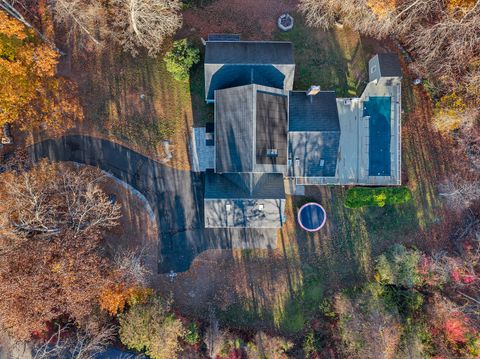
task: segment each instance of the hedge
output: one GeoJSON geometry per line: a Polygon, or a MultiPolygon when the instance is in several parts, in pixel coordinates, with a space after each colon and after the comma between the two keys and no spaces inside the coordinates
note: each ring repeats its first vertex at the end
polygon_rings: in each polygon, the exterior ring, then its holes
{"type": "Polygon", "coordinates": [[[356,187],[348,190],[346,199],[344,205],[348,208],[357,208],[367,206],[373,206],[382,207],[385,205],[390,205],[406,203],[411,199],[411,191],[406,187],[382,187],[378,188],[362,187],[356,187]]]}

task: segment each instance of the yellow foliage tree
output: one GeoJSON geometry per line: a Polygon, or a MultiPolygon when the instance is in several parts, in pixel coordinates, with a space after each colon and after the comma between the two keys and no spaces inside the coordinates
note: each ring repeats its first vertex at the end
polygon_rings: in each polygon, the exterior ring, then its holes
{"type": "Polygon", "coordinates": [[[103,291],[100,297],[100,307],[111,315],[115,315],[123,311],[127,305],[131,306],[138,304],[145,303],[150,296],[153,295],[153,289],[136,286],[127,286],[124,284],[117,284],[112,287],[110,287],[103,291]]]}
{"type": "Polygon", "coordinates": [[[454,10],[458,8],[465,9],[463,10],[468,10],[474,7],[475,5],[477,0],[448,0],[447,2],[447,6],[449,10],[454,10]]]}
{"type": "Polygon", "coordinates": [[[76,89],[73,83],[65,79],[56,76],[56,68],[59,56],[58,52],[37,39],[32,32],[19,22],[0,10],[0,83],[2,87],[0,94],[0,125],[7,123],[15,123],[23,130],[31,129],[43,123],[54,129],[64,128],[70,126],[75,120],[83,119],[83,114],[76,96],[76,89]]]}
{"type": "Polygon", "coordinates": [[[379,18],[383,18],[384,17],[389,13],[395,10],[397,4],[397,0],[385,0],[381,1],[377,0],[367,0],[367,4],[375,15],[379,18]]]}
{"type": "Polygon", "coordinates": [[[467,107],[463,100],[457,93],[453,92],[444,96],[436,103],[434,111],[433,122],[434,125],[440,132],[445,133],[458,129],[460,125],[464,122],[464,117],[466,113],[467,107]]]}

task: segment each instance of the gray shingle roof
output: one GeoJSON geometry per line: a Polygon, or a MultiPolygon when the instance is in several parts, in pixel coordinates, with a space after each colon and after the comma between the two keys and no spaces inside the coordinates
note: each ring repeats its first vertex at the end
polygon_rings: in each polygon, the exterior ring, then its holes
{"type": "Polygon", "coordinates": [[[275,168],[276,164],[286,166],[287,148],[287,100],[286,95],[283,91],[256,85],[249,85],[216,91],[215,118],[215,126],[216,130],[215,139],[216,143],[215,150],[215,171],[220,173],[231,172],[251,172],[260,171],[260,167],[256,167],[257,163],[271,166],[264,171],[276,172],[283,171],[275,168]],[[263,154],[268,146],[276,146],[279,154],[278,159],[266,161],[263,154]]]}
{"type": "Polygon", "coordinates": [[[205,200],[204,205],[205,228],[269,228],[276,229],[281,227],[285,220],[285,199],[250,200],[246,199],[238,200],[216,200],[205,200]]]}
{"type": "Polygon", "coordinates": [[[210,42],[217,41],[240,41],[240,35],[238,34],[209,34],[208,37],[208,41],[212,41],[210,42]]]}
{"type": "Polygon", "coordinates": [[[302,177],[330,177],[335,176],[340,138],[340,127],[335,92],[331,91],[323,91],[314,96],[307,96],[305,92],[290,92],[289,137],[289,148],[291,161],[290,175],[302,177]]]}
{"type": "Polygon", "coordinates": [[[265,164],[274,164],[287,165],[287,146],[288,108],[288,97],[284,95],[273,94],[261,91],[257,91],[256,98],[256,163],[265,164]],[[276,156],[268,155],[268,150],[276,150],[276,156]]]}
{"type": "Polygon", "coordinates": [[[279,228],[284,221],[285,197],[283,175],[270,173],[263,174],[255,173],[240,173],[218,174],[211,172],[205,174],[205,197],[204,206],[206,227],[234,227],[279,228]]]}
{"type": "Polygon", "coordinates": [[[290,175],[300,177],[333,177],[336,173],[336,167],[338,155],[338,151],[340,140],[340,131],[321,131],[317,132],[289,132],[289,144],[292,161],[290,171],[290,175]]]}
{"type": "Polygon", "coordinates": [[[215,150],[215,168],[217,172],[252,172],[254,168],[253,148],[254,128],[253,115],[254,117],[254,98],[253,85],[245,86],[216,91],[215,116],[215,139],[216,143],[215,150]]]}
{"type": "Polygon", "coordinates": [[[322,91],[314,96],[307,96],[305,92],[295,91],[290,93],[289,131],[340,131],[340,127],[336,99],[335,91],[322,91]]]}
{"type": "Polygon", "coordinates": [[[208,41],[206,45],[205,60],[205,64],[294,64],[293,48],[292,43],[288,42],[247,41],[228,41],[224,42],[216,41],[212,42],[208,41]]]}
{"type": "Polygon", "coordinates": [[[402,75],[401,67],[399,58],[398,58],[397,54],[391,53],[384,53],[382,54],[378,54],[379,61],[380,67],[380,72],[382,77],[401,77],[402,75]]]}
{"type": "Polygon", "coordinates": [[[265,173],[232,173],[220,174],[209,172],[205,174],[205,199],[284,199],[285,197],[283,178],[283,174],[265,173]]]}

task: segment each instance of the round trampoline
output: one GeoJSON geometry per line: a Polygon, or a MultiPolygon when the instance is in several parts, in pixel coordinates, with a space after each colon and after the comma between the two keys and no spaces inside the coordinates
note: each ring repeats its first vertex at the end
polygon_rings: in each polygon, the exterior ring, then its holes
{"type": "Polygon", "coordinates": [[[321,229],[324,225],[326,221],[326,213],[323,207],[319,204],[314,202],[310,202],[302,206],[299,211],[297,220],[300,226],[305,230],[311,232],[315,232],[321,229]]]}

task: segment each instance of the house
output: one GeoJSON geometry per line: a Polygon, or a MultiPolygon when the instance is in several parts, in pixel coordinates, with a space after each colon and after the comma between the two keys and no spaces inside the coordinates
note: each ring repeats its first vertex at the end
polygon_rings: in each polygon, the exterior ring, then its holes
{"type": "Polygon", "coordinates": [[[204,204],[205,226],[209,228],[280,228],[285,220],[285,182],[292,183],[296,186],[319,185],[399,185],[401,180],[401,70],[398,58],[395,54],[379,54],[369,61],[369,83],[359,98],[337,98],[334,91],[323,90],[316,86],[304,91],[293,91],[295,66],[292,43],[286,42],[241,41],[237,35],[215,35],[206,40],[205,65],[205,101],[214,105],[214,114],[213,155],[212,168],[206,170],[204,204]]]}

